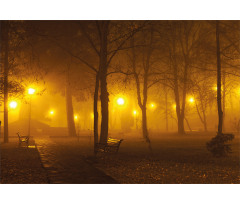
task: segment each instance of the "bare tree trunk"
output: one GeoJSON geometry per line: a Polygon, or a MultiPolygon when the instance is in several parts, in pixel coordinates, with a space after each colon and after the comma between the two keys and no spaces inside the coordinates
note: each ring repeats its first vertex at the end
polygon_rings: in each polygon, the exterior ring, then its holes
{"type": "Polygon", "coordinates": [[[94,95],[94,152],[96,155],[96,145],[98,142],[98,101],[99,85],[99,72],[97,73],[96,74],[95,90],[94,95]]]}
{"type": "Polygon", "coordinates": [[[217,95],[218,113],[219,122],[218,125],[218,134],[221,135],[222,133],[223,120],[223,116],[221,100],[221,67],[220,50],[219,33],[219,23],[220,22],[216,21],[216,45],[217,63],[217,95]]]}
{"type": "Polygon", "coordinates": [[[8,83],[9,65],[8,59],[9,45],[9,28],[8,21],[4,21],[2,24],[4,25],[2,29],[3,29],[4,42],[5,47],[4,52],[4,88],[4,124],[4,143],[8,143],[8,92],[9,94],[8,87],[8,83]]]}
{"type": "Polygon", "coordinates": [[[192,130],[189,122],[185,116],[185,120],[190,131],[191,133],[192,131],[192,130]]]}
{"type": "Polygon", "coordinates": [[[184,116],[180,115],[178,118],[178,133],[182,135],[185,134],[184,123],[184,116]]]}
{"type": "Polygon", "coordinates": [[[165,88],[165,114],[166,126],[166,130],[168,133],[168,100],[167,91],[165,88]]]}
{"type": "Polygon", "coordinates": [[[178,133],[181,134],[185,134],[184,123],[184,115],[182,115],[182,112],[180,108],[179,92],[177,78],[173,81],[175,81],[174,84],[175,82],[174,86],[175,86],[174,92],[175,96],[176,108],[177,119],[178,129],[178,133]]]}
{"type": "Polygon", "coordinates": [[[148,90],[147,83],[147,72],[144,73],[144,77],[143,94],[143,103],[141,97],[141,92],[139,76],[136,71],[136,56],[134,46],[134,39],[133,37],[131,42],[132,48],[132,64],[135,81],[137,90],[137,96],[138,104],[142,112],[142,129],[143,137],[148,144],[148,148],[152,151],[151,144],[148,133],[147,124],[147,115],[146,111],[147,97],[147,88],[148,90]]]}
{"type": "Polygon", "coordinates": [[[226,108],[226,76],[225,71],[223,71],[222,80],[223,89],[222,93],[223,91],[222,95],[223,93],[222,98],[222,107],[223,111],[222,120],[222,128],[224,132],[225,130],[225,118],[226,110],[225,112],[226,108]]]}
{"type": "Polygon", "coordinates": [[[142,128],[143,136],[146,142],[148,143],[150,151],[152,149],[151,146],[151,145],[148,133],[147,122],[147,118],[146,107],[143,107],[142,110],[142,128]]]}
{"type": "Polygon", "coordinates": [[[184,126],[185,112],[186,98],[187,90],[187,86],[188,70],[188,61],[186,56],[185,59],[185,64],[186,64],[184,68],[184,80],[183,78],[184,82],[183,87],[182,104],[181,115],[180,120],[180,124],[179,124],[180,129],[179,133],[181,134],[185,134],[184,126]]]}
{"type": "Polygon", "coordinates": [[[149,136],[147,125],[147,115],[146,111],[147,107],[146,109],[147,99],[147,73],[146,76],[144,78],[143,96],[142,113],[142,124],[143,136],[148,144],[148,147],[150,151],[152,151],[151,142],[149,136]]]}
{"type": "MultiPolygon", "coordinates": [[[[178,133],[182,135],[183,134],[185,134],[184,123],[184,113],[182,109],[181,111],[180,104],[179,89],[179,85],[178,80],[179,82],[178,75],[177,63],[176,60],[175,42],[174,40],[173,49],[173,54],[172,56],[170,52],[170,57],[171,57],[173,61],[173,65],[174,83],[174,91],[176,106],[176,110],[178,126],[178,133]]],[[[185,107],[185,103],[184,106],[181,107],[185,107]]]]}
{"type": "Polygon", "coordinates": [[[67,115],[68,131],[69,136],[76,136],[76,132],[74,120],[74,115],[72,101],[72,97],[70,84],[69,79],[69,70],[67,71],[67,75],[66,92],[66,105],[67,115]]]}
{"type": "Polygon", "coordinates": [[[101,39],[100,46],[100,75],[101,93],[101,97],[100,95],[101,103],[101,113],[102,117],[101,126],[100,143],[107,143],[108,135],[108,123],[109,115],[108,110],[109,94],[107,88],[107,42],[108,28],[109,22],[107,21],[102,21],[100,25],[100,29],[101,33],[100,38],[101,39]]]}
{"type": "Polygon", "coordinates": [[[204,131],[206,132],[208,131],[207,128],[207,124],[205,110],[202,99],[202,96],[199,90],[200,101],[202,110],[202,117],[200,111],[198,107],[197,102],[195,102],[197,112],[201,122],[202,122],[202,123],[204,127],[204,131]]]}

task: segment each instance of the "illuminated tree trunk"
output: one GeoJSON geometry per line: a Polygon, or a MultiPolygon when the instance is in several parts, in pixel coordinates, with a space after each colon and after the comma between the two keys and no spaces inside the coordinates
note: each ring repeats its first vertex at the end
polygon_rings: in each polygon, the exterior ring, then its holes
{"type": "Polygon", "coordinates": [[[97,73],[96,76],[95,88],[94,97],[94,152],[96,155],[96,145],[98,142],[98,100],[99,84],[99,73],[97,73]]]}
{"type": "Polygon", "coordinates": [[[199,90],[200,101],[201,105],[201,109],[202,115],[201,115],[197,102],[195,102],[197,112],[201,122],[202,122],[202,123],[204,127],[204,131],[206,132],[208,131],[207,126],[207,122],[206,115],[205,111],[206,111],[204,107],[203,102],[202,96],[199,90]]]}
{"type": "Polygon", "coordinates": [[[165,114],[166,126],[166,130],[168,133],[168,98],[167,91],[165,88],[165,114]]]}
{"type": "Polygon", "coordinates": [[[179,93],[178,82],[177,69],[178,68],[174,67],[174,90],[176,106],[177,123],[178,125],[178,133],[181,134],[185,134],[184,123],[184,112],[181,110],[180,105],[179,93]]]}
{"type": "Polygon", "coordinates": [[[66,104],[67,116],[68,132],[69,136],[76,136],[76,132],[74,120],[74,115],[72,101],[72,97],[70,84],[69,79],[69,69],[67,72],[66,92],[66,104]]]}
{"type": "Polygon", "coordinates": [[[147,84],[148,78],[146,73],[144,79],[143,96],[142,113],[142,124],[143,136],[145,139],[145,140],[148,144],[149,151],[150,150],[152,150],[151,143],[149,137],[149,135],[147,125],[147,115],[146,111],[147,107],[146,109],[147,99],[147,84]]]}
{"type": "MultiPolygon", "coordinates": [[[[176,106],[176,113],[177,117],[178,131],[179,134],[185,134],[184,123],[184,112],[183,108],[181,111],[180,103],[179,90],[179,86],[178,69],[176,60],[175,39],[173,39],[173,55],[170,51],[170,57],[172,60],[173,64],[173,71],[174,81],[173,79],[174,87],[174,91],[176,106]]],[[[185,101],[183,105],[182,103],[182,107],[185,107],[185,101]]],[[[184,95],[183,93],[183,97],[185,96],[186,98],[186,94],[184,95]]]]}
{"type": "Polygon", "coordinates": [[[222,94],[222,107],[223,111],[222,120],[222,128],[224,132],[225,130],[225,118],[226,110],[225,112],[226,108],[226,76],[225,71],[223,71],[222,80],[223,89],[222,92],[223,96],[222,94]]]}
{"type": "Polygon", "coordinates": [[[101,124],[100,143],[107,143],[108,135],[108,118],[109,120],[108,110],[109,94],[107,90],[107,43],[108,28],[109,22],[107,21],[102,21],[100,24],[100,33],[101,31],[100,38],[100,70],[99,68],[100,73],[100,77],[101,93],[100,97],[101,101],[101,113],[102,117],[101,124]]]}
{"type": "Polygon", "coordinates": [[[178,117],[178,133],[181,134],[185,134],[184,121],[184,117],[182,117],[182,115],[178,117]]]}
{"type": "Polygon", "coordinates": [[[187,118],[185,116],[185,120],[190,131],[191,133],[192,131],[192,130],[189,122],[187,118]]]}
{"type": "MultiPolygon", "coordinates": [[[[147,91],[148,87],[147,86],[148,76],[147,67],[144,72],[144,76],[143,95],[143,101],[142,103],[141,94],[141,90],[140,85],[139,76],[136,71],[136,55],[134,47],[134,39],[133,37],[131,41],[132,49],[132,66],[135,80],[137,91],[137,96],[138,104],[142,112],[142,129],[143,137],[148,144],[148,147],[150,151],[152,151],[151,144],[149,137],[147,125],[147,114],[146,110],[147,110],[146,106],[147,102],[147,91]]],[[[150,57],[150,54],[148,57],[148,61],[150,57]]],[[[149,61],[146,64],[149,65],[149,61]]]]}
{"type": "Polygon", "coordinates": [[[4,74],[3,72],[4,78],[3,77],[4,84],[4,88],[3,92],[4,96],[4,143],[8,143],[8,96],[9,92],[8,87],[8,83],[9,65],[8,59],[9,47],[9,26],[8,21],[3,21],[2,24],[2,32],[3,39],[2,43],[4,44],[4,74]]]}
{"type": "Polygon", "coordinates": [[[219,23],[220,22],[216,21],[216,45],[217,63],[217,95],[218,113],[218,117],[219,121],[218,126],[218,135],[221,135],[222,133],[223,120],[223,116],[221,100],[221,67],[220,50],[219,33],[219,23]]]}

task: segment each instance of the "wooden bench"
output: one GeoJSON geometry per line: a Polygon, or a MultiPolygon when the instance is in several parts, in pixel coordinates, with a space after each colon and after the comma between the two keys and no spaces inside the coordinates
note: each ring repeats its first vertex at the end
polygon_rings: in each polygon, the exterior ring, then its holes
{"type": "Polygon", "coordinates": [[[22,143],[26,143],[27,147],[29,144],[29,136],[21,136],[19,132],[17,133],[19,140],[19,147],[22,143]]]}
{"type": "Polygon", "coordinates": [[[96,148],[95,152],[97,155],[98,151],[100,153],[118,153],[119,148],[121,143],[123,140],[122,138],[121,140],[117,139],[109,138],[106,144],[98,143],[96,144],[96,148]]]}

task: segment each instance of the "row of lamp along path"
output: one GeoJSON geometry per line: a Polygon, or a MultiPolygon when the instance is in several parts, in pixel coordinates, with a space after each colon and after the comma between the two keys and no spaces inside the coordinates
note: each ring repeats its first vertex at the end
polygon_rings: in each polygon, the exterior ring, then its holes
{"type": "MultiPolygon", "coordinates": [[[[30,98],[29,99],[29,111],[28,132],[28,136],[30,136],[31,132],[31,123],[32,101],[32,97],[35,93],[37,91],[33,88],[28,88],[27,92],[30,98]]],[[[119,106],[124,106],[125,104],[125,99],[122,97],[118,97],[116,101],[119,106]]],[[[10,109],[16,109],[18,105],[19,104],[15,101],[10,101],[9,106],[10,109]]],[[[136,127],[137,129],[137,120],[138,112],[135,108],[132,112],[133,115],[135,119],[136,127]]],[[[190,104],[193,104],[195,101],[196,100],[192,97],[188,97],[190,98],[188,100],[190,104]]],[[[152,103],[149,106],[149,108],[153,110],[156,108],[156,104],[152,103]]],[[[53,116],[55,113],[54,109],[49,111],[50,116],[53,116]]],[[[76,122],[79,118],[79,116],[78,115],[74,115],[74,119],[76,122]]],[[[176,104],[173,104],[173,109],[176,110],[176,104]]],[[[213,90],[216,91],[217,89],[216,85],[215,87],[214,85],[213,90]]],[[[93,120],[93,113],[91,113],[91,117],[93,120]]],[[[240,95],[240,88],[239,90],[238,89],[240,95]]]]}
{"type": "MultiPolygon", "coordinates": [[[[29,97],[30,95],[29,102],[29,111],[28,132],[28,136],[32,135],[31,134],[31,123],[32,101],[32,97],[35,93],[37,91],[33,88],[29,88],[28,91],[29,97]]],[[[117,103],[119,106],[123,106],[125,103],[125,102],[124,98],[120,97],[117,99],[117,103]]],[[[9,107],[12,109],[16,109],[17,105],[18,105],[16,101],[12,101],[9,103],[9,107]]],[[[136,129],[137,127],[137,117],[138,113],[137,110],[134,109],[132,112],[133,115],[136,121],[136,129]]],[[[149,107],[152,109],[155,109],[156,107],[157,106],[153,103],[151,103],[149,107]]],[[[54,110],[50,110],[49,113],[52,117],[55,113],[55,111],[54,110]]],[[[192,97],[188,99],[190,103],[194,103],[194,98],[192,97]]],[[[79,115],[74,115],[74,120],[78,120],[79,115]]],[[[173,105],[174,110],[176,107],[176,105],[173,105]]],[[[92,119],[93,118],[93,114],[91,114],[92,119]]]]}

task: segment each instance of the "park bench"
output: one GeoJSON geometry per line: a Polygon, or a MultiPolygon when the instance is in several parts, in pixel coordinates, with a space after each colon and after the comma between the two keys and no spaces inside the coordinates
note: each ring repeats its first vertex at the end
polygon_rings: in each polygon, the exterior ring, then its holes
{"type": "Polygon", "coordinates": [[[109,138],[107,142],[108,143],[101,144],[103,143],[97,143],[96,146],[96,153],[118,153],[119,148],[121,143],[123,140],[124,139],[119,139],[121,140],[117,139],[109,138]]]}
{"type": "Polygon", "coordinates": [[[21,136],[19,132],[17,133],[19,141],[19,147],[22,143],[26,143],[27,147],[29,143],[29,136],[21,136]]]}

